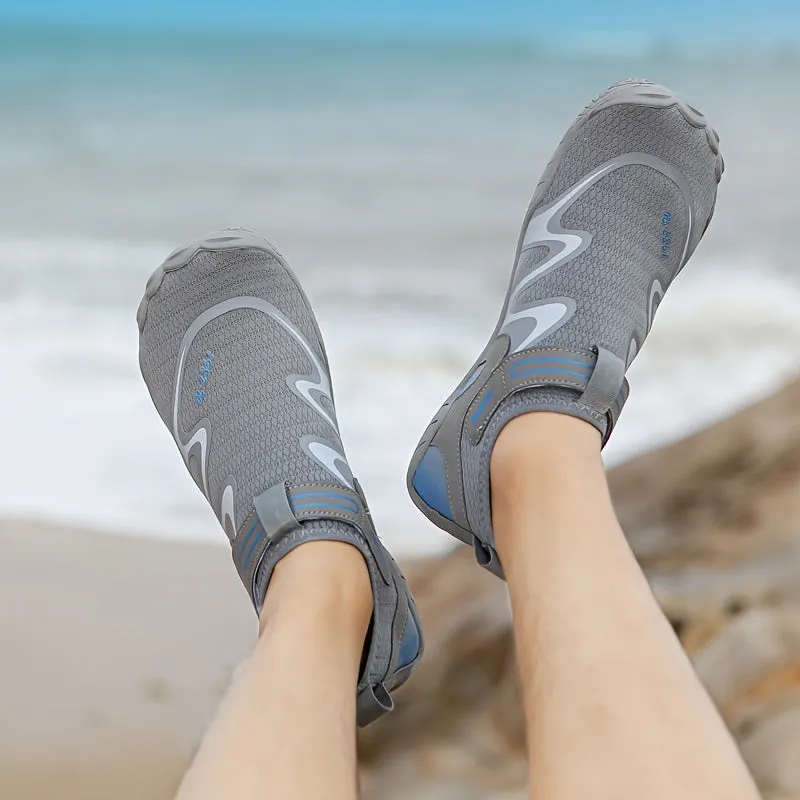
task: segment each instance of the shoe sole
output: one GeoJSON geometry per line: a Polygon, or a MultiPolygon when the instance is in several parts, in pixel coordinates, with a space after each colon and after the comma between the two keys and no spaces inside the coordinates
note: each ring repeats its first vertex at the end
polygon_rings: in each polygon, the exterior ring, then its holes
{"type": "MultiPolygon", "coordinates": [[[[536,188],[523,222],[514,261],[514,269],[520,256],[526,230],[533,216],[554,180],[557,168],[584,125],[598,113],[617,105],[634,105],[663,110],[677,109],[690,126],[705,131],[709,147],[716,160],[715,170],[718,184],[726,168],[719,147],[719,137],[701,112],[689,105],[673,91],[663,86],[641,80],[633,79],[616,84],[586,106],[566,132],[544,172],[536,188]]],[[[460,541],[477,549],[483,549],[471,531],[463,528],[428,505],[419,495],[413,485],[414,476],[430,444],[447,416],[447,410],[457,394],[463,392],[462,381],[445,403],[429,426],[413,455],[406,477],[407,490],[414,504],[428,520],[460,541]]],[[[509,300],[508,293],[499,320],[503,319],[509,300]]],[[[500,321],[491,337],[498,335],[500,321]]],[[[713,207],[708,221],[713,217],[713,207]]]]}

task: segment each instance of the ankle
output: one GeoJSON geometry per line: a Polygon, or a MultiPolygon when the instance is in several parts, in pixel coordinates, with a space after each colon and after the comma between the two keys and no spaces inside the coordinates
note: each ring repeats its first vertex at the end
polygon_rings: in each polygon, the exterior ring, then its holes
{"type": "Polygon", "coordinates": [[[553,527],[563,527],[577,508],[584,507],[586,503],[607,503],[607,487],[602,460],[599,432],[591,425],[573,417],[545,412],[535,412],[518,417],[507,424],[499,436],[493,451],[490,470],[492,517],[496,549],[507,569],[516,561],[520,550],[538,549],[553,527]]]}
{"type": "Polygon", "coordinates": [[[260,619],[260,634],[268,627],[284,621],[292,625],[312,624],[342,634],[350,630],[356,639],[365,637],[373,609],[373,597],[369,572],[363,556],[356,548],[346,543],[330,541],[311,541],[300,546],[281,559],[273,571],[260,619]]]}
{"type": "Polygon", "coordinates": [[[532,475],[540,479],[553,475],[560,481],[560,472],[571,471],[583,465],[595,466],[602,463],[600,435],[596,428],[580,419],[566,415],[547,412],[532,412],[513,419],[502,430],[496,442],[492,453],[490,470],[493,492],[495,487],[510,481],[516,484],[522,477],[529,485],[532,475]]]}

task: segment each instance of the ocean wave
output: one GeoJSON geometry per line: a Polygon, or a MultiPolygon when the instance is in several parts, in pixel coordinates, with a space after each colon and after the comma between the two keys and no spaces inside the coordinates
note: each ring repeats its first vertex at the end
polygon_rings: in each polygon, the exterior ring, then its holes
{"type": "Polygon", "coordinates": [[[173,247],[165,243],[143,243],[86,238],[66,238],[3,238],[0,242],[0,294],[6,304],[13,302],[25,304],[48,303],[62,307],[87,305],[104,306],[114,305],[128,301],[139,292],[151,270],[166,257],[173,247]]]}
{"type": "Polygon", "coordinates": [[[608,452],[612,463],[653,446],[685,435],[781,386],[800,372],[800,287],[797,282],[773,273],[757,264],[737,267],[713,262],[701,270],[688,271],[677,280],[659,309],[657,320],[640,357],[631,368],[629,377],[633,389],[625,417],[608,452]]]}
{"type": "MultiPolygon", "coordinates": [[[[0,396],[0,415],[14,423],[5,430],[6,458],[0,462],[0,509],[4,513],[50,517],[107,529],[173,538],[219,540],[217,523],[188,476],[168,434],[153,409],[138,372],[134,304],[88,306],[64,302],[63,295],[46,293],[0,302],[0,353],[9,389],[0,396]]],[[[757,265],[706,264],[682,276],[666,297],[652,333],[631,371],[632,397],[607,452],[610,463],[692,431],[790,379],[800,368],[800,286],[757,265]]],[[[323,295],[317,305],[332,364],[339,417],[351,463],[365,486],[380,527],[391,547],[403,552],[422,552],[447,546],[447,538],[432,534],[406,497],[403,478],[408,458],[421,430],[479,352],[494,323],[494,299],[487,299],[480,324],[473,315],[447,306],[434,315],[409,304],[386,310],[374,304],[355,314],[323,295]]],[[[153,266],[151,246],[126,249],[94,244],[88,249],[97,272],[112,258],[153,266]]],[[[22,244],[20,253],[33,265],[49,251],[22,244]]],[[[53,252],[78,254],[60,243],[53,252]]],[[[136,301],[142,284],[137,277],[136,301]]]]}

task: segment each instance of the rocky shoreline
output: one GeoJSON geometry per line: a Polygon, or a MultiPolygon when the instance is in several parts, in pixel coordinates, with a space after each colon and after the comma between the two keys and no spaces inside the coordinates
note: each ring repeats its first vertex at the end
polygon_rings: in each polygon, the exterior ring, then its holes
{"type": "MultiPolygon", "coordinates": [[[[682,441],[641,456],[613,470],[609,476],[615,506],[633,548],[647,574],[656,595],[732,731],[767,800],[800,800],[800,379],[778,393],[682,441]]],[[[408,565],[407,574],[419,603],[428,636],[427,660],[399,699],[397,711],[363,733],[362,758],[365,797],[386,800],[413,797],[419,800],[522,800],[527,796],[524,733],[514,660],[509,608],[504,585],[474,566],[470,550],[462,547],[447,556],[408,565]]]]}

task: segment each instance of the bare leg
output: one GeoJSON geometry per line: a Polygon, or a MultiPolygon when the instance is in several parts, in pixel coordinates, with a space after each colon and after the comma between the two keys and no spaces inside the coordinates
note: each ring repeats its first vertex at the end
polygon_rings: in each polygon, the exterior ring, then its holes
{"type": "Polygon", "coordinates": [[[515,419],[504,429],[496,445],[491,465],[493,520],[497,548],[505,568],[511,595],[528,730],[532,798],[614,800],[711,800],[752,800],[759,795],[731,738],[654,599],[624,537],[612,507],[600,454],[600,436],[593,427],[570,417],[538,412],[515,419]]]}
{"type": "Polygon", "coordinates": [[[306,800],[315,796],[336,800],[354,800],[357,796],[355,700],[360,661],[372,609],[372,596],[368,571],[360,553],[349,545],[335,542],[311,542],[300,547],[280,561],[273,574],[262,615],[260,639],[250,660],[241,668],[180,789],[178,800],[218,800],[225,797],[240,800],[306,800]]]}

